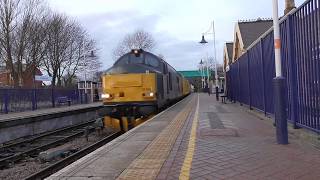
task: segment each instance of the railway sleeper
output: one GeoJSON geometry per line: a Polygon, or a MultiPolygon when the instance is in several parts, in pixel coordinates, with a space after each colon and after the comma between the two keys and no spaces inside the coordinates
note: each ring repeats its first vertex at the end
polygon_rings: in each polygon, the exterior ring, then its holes
{"type": "Polygon", "coordinates": [[[39,157],[40,162],[45,163],[45,162],[49,162],[55,159],[62,157],[67,156],[72,153],[78,151],[71,145],[64,145],[49,149],[45,151],[40,152],[38,157],[39,157]]]}
{"type": "Polygon", "coordinates": [[[37,157],[39,153],[40,152],[47,149],[63,144],[65,142],[69,141],[77,136],[80,136],[83,132],[81,133],[76,133],[68,137],[44,144],[43,144],[39,146],[39,143],[37,147],[29,149],[29,150],[22,152],[16,153],[12,156],[7,157],[2,159],[0,159],[0,168],[7,167],[8,165],[8,163],[13,163],[19,161],[25,157],[26,156],[37,157]]]}

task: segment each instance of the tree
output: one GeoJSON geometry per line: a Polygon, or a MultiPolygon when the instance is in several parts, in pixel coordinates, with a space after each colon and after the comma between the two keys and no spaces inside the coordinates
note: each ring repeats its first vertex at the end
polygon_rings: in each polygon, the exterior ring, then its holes
{"type": "Polygon", "coordinates": [[[84,60],[84,49],[89,50],[97,50],[95,40],[91,39],[85,29],[76,21],[63,14],[53,12],[40,0],[0,0],[0,63],[5,65],[6,69],[10,71],[14,86],[21,86],[25,77],[32,78],[35,76],[36,69],[43,69],[48,75],[52,77],[52,85],[61,86],[63,80],[70,84],[71,82],[81,70],[81,68],[98,70],[100,63],[98,57],[84,60]]]}
{"type": "Polygon", "coordinates": [[[29,73],[34,77],[35,75],[36,69],[40,69],[43,64],[43,60],[45,56],[47,48],[45,42],[47,35],[47,31],[46,22],[50,13],[50,12],[45,5],[40,5],[38,10],[34,13],[34,17],[30,23],[30,32],[28,37],[26,40],[28,44],[26,47],[25,58],[25,63],[26,69],[28,69],[33,72],[29,73]]]}
{"type": "Polygon", "coordinates": [[[80,24],[64,15],[56,13],[54,13],[48,21],[46,26],[50,28],[47,31],[47,37],[46,41],[47,47],[46,57],[44,59],[44,68],[47,72],[52,78],[52,85],[62,86],[63,81],[65,85],[69,86],[73,83],[74,78],[84,70],[89,71],[91,70],[98,71],[101,64],[97,56],[94,58],[88,58],[88,50],[97,50],[95,41],[91,39],[88,34],[80,24]]]}
{"type": "Polygon", "coordinates": [[[127,34],[124,38],[117,46],[113,51],[113,55],[114,59],[117,59],[126,53],[132,50],[133,49],[137,49],[152,50],[155,46],[156,44],[154,39],[151,34],[143,30],[136,30],[136,31],[130,34],[127,34]]]}
{"type": "Polygon", "coordinates": [[[14,59],[13,55],[14,51],[13,48],[14,36],[16,29],[17,25],[15,22],[16,17],[17,19],[18,13],[18,9],[19,1],[1,0],[0,1],[0,43],[1,47],[0,49],[3,60],[8,70],[11,71],[11,74],[15,85],[18,85],[19,79],[17,71],[15,67],[16,60],[14,59]]]}
{"type": "Polygon", "coordinates": [[[53,13],[47,20],[46,25],[48,27],[46,41],[45,43],[47,48],[45,57],[43,61],[45,71],[49,74],[48,75],[52,77],[52,82],[50,83],[54,86],[56,85],[56,81],[58,80],[58,84],[61,85],[61,80],[60,82],[58,78],[60,74],[61,76],[61,69],[62,64],[66,57],[66,52],[69,45],[69,29],[70,31],[67,21],[67,17],[63,15],[57,13],[53,13]]]}
{"type": "Polygon", "coordinates": [[[40,31],[41,25],[40,20],[43,14],[42,11],[43,6],[40,0],[27,0],[23,1],[15,0],[0,0],[0,53],[2,56],[2,60],[6,66],[7,70],[10,71],[14,86],[18,86],[23,84],[23,80],[26,74],[30,75],[34,73],[35,68],[39,67],[40,61],[38,55],[40,51],[39,46],[42,46],[43,34],[43,30],[40,31]]]}

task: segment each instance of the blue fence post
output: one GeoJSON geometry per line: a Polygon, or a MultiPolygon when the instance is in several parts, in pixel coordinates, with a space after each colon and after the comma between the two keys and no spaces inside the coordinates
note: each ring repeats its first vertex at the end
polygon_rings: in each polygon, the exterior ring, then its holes
{"type": "Polygon", "coordinates": [[[267,115],[266,106],[266,100],[265,85],[265,78],[264,63],[264,57],[263,52],[264,54],[263,47],[263,39],[260,39],[260,50],[261,54],[260,52],[261,69],[262,76],[263,80],[262,84],[263,88],[262,87],[263,91],[263,104],[265,116],[267,115]]]}
{"type": "Polygon", "coordinates": [[[82,91],[80,89],[79,91],[80,103],[83,104],[83,98],[82,91]]]}
{"type": "Polygon", "coordinates": [[[5,91],[4,102],[5,106],[4,109],[4,113],[7,114],[8,114],[9,110],[9,106],[8,108],[9,104],[9,100],[10,102],[9,97],[9,91],[7,88],[5,91]]]}
{"type": "Polygon", "coordinates": [[[51,92],[52,103],[52,107],[55,107],[55,100],[54,91],[54,87],[52,87],[51,92]]]}
{"type": "Polygon", "coordinates": [[[38,92],[36,88],[35,90],[35,109],[38,109],[38,103],[37,105],[38,101],[38,96],[37,92],[38,92]]]}
{"type": "Polygon", "coordinates": [[[252,110],[251,95],[251,91],[250,76],[250,53],[249,55],[250,51],[248,49],[247,54],[247,66],[248,80],[248,84],[249,98],[249,109],[252,110]]]}
{"type": "Polygon", "coordinates": [[[241,82],[240,73],[240,63],[238,58],[237,62],[238,60],[237,65],[238,63],[238,88],[239,86],[238,92],[237,99],[241,106],[242,106],[241,99],[240,100],[241,92],[241,84],[240,80],[241,82]]]}
{"type": "Polygon", "coordinates": [[[32,92],[32,110],[35,110],[36,108],[36,89],[34,88],[32,92]]]}
{"type": "Polygon", "coordinates": [[[75,89],[73,95],[74,93],[73,100],[77,102],[73,104],[79,104],[78,91],[78,89],[75,89]]]}
{"type": "Polygon", "coordinates": [[[288,46],[288,58],[290,66],[289,65],[290,71],[289,75],[290,79],[290,84],[287,86],[292,90],[290,91],[291,95],[291,119],[293,123],[293,128],[296,129],[298,128],[297,123],[297,113],[298,107],[297,109],[298,101],[298,96],[297,89],[298,87],[297,82],[296,63],[296,58],[294,50],[294,39],[293,37],[294,35],[292,31],[293,31],[293,23],[292,16],[291,14],[288,18],[287,22],[289,28],[287,28],[288,46]]]}

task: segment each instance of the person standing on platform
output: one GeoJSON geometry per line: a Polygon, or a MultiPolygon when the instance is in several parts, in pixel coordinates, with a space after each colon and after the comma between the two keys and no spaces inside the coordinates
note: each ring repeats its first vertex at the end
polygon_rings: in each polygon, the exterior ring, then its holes
{"type": "Polygon", "coordinates": [[[213,81],[211,80],[209,84],[209,86],[208,90],[209,96],[212,94],[213,90],[213,81]]]}
{"type": "Polygon", "coordinates": [[[219,88],[216,84],[215,90],[216,96],[216,100],[219,101],[219,88]]]}

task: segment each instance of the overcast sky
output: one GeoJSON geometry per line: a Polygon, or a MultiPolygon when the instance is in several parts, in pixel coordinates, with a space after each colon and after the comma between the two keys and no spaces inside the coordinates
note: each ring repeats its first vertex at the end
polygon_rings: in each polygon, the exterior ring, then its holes
{"type": "MultiPolygon", "coordinates": [[[[200,41],[202,33],[208,30],[212,21],[215,20],[216,34],[216,44],[217,58],[222,64],[223,50],[223,46],[224,42],[233,40],[233,34],[235,22],[242,20],[255,19],[259,17],[264,18],[272,18],[272,0],[49,0],[49,4],[53,9],[71,16],[75,18],[87,29],[90,34],[98,43],[100,50],[100,55],[104,70],[113,64],[111,53],[121,39],[128,33],[130,33],[137,29],[143,29],[151,33],[156,40],[157,45],[153,52],[156,54],[163,54],[168,63],[178,70],[191,70],[196,69],[201,58],[205,57],[207,52],[212,57],[214,52],[212,35],[206,36],[206,40],[210,42],[205,46],[198,43],[200,41]]],[[[283,15],[284,4],[285,0],[279,0],[279,15],[283,15]]],[[[305,0],[296,0],[296,7],[300,6],[305,0]]]]}

